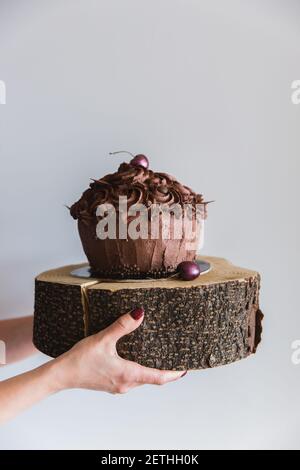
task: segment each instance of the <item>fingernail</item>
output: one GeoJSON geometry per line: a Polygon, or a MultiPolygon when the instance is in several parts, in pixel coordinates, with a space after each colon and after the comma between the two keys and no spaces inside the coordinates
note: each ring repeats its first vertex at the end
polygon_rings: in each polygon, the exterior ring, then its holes
{"type": "Polygon", "coordinates": [[[185,371],[181,376],[181,378],[182,378],[187,375],[187,372],[189,371],[185,371]]]}
{"type": "Polygon", "coordinates": [[[136,308],[130,312],[130,314],[134,320],[139,320],[144,314],[144,309],[139,307],[140,308],[136,308]]]}

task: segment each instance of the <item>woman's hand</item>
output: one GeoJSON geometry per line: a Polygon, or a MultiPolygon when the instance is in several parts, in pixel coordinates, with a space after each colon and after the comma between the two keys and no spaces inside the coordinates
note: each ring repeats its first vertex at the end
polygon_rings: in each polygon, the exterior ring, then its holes
{"type": "Polygon", "coordinates": [[[54,361],[53,373],[55,374],[55,382],[58,389],[75,388],[82,388],[108,392],[113,394],[120,393],[125,393],[135,387],[145,384],[152,384],[161,385],[181,378],[187,372],[169,371],[163,371],[144,367],[133,362],[124,360],[118,356],[116,348],[117,341],[123,336],[128,334],[138,328],[143,321],[144,313],[143,309],[137,308],[131,312],[120,317],[116,322],[106,329],[81,341],[77,344],[69,351],[54,361]]]}
{"type": "Polygon", "coordinates": [[[113,393],[124,393],[137,386],[145,384],[154,384],[161,385],[179,379],[187,372],[163,371],[143,367],[137,364],[123,359],[118,356],[116,349],[116,343],[123,336],[133,331],[141,324],[144,314],[143,309],[136,309],[129,314],[123,315],[113,324],[105,330],[78,343],[69,351],[56,359],[50,361],[42,366],[20,375],[0,382],[0,423],[10,419],[39,401],[56,392],[70,388],[82,388],[103,391],[113,393]]]}

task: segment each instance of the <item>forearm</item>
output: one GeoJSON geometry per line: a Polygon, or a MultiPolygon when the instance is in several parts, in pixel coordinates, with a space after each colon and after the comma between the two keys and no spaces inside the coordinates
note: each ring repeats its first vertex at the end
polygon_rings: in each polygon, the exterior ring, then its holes
{"type": "Polygon", "coordinates": [[[56,360],[53,360],[38,368],[20,375],[4,381],[0,382],[0,424],[12,418],[39,401],[56,392],[62,389],[59,382],[59,376],[57,373],[57,367],[56,360]]]}
{"type": "Polygon", "coordinates": [[[9,363],[15,362],[31,355],[35,353],[36,350],[32,342],[33,318],[31,315],[26,317],[19,318],[13,319],[0,321],[0,340],[4,341],[6,346],[6,362],[9,363]]]}

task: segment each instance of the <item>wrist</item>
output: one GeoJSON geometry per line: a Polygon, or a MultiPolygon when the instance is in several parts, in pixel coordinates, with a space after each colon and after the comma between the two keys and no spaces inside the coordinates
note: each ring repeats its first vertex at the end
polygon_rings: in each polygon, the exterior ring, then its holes
{"type": "Polygon", "coordinates": [[[49,394],[53,394],[63,390],[69,388],[67,383],[66,376],[64,368],[64,361],[63,357],[59,357],[50,361],[43,366],[45,375],[48,387],[49,394]]]}

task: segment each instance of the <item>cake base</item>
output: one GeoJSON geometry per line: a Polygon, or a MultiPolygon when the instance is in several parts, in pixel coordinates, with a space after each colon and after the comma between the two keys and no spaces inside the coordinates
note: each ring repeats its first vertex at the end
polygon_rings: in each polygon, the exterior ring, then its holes
{"type": "MultiPolygon", "coordinates": [[[[94,279],[99,279],[99,275],[98,277],[95,273],[93,273],[89,265],[85,265],[82,267],[80,267],[73,270],[70,274],[73,276],[80,278],[89,279],[93,280],[94,279]]],[[[211,264],[206,261],[200,260],[202,259],[197,259],[197,265],[198,263],[200,270],[202,276],[211,270],[211,264]]],[[[135,279],[136,282],[138,280],[143,282],[144,281],[151,280],[155,279],[147,275],[143,275],[139,279],[135,279]]],[[[175,273],[167,276],[166,277],[176,277],[180,278],[178,273],[175,273]]],[[[125,282],[130,282],[133,280],[131,279],[122,279],[122,278],[118,281],[125,282]]],[[[105,277],[106,281],[108,280],[105,277]]],[[[101,281],[101,276],[100,279],[101,281]]]]}
{"type": "Polygon", "coordinates": [[[259,297],[260,277],[257,272],[235,267],[224,259],[208,257],[203,259],[212,265],[209,273],[192,281],[185,281],[175,278],[152,280],[123,282],[81,278],[72,276],[71,272],[87,265],[68,266],[45,272],[36,278],[35,301],[34,334],[33,341],[38,349],[49,356],[56,357],[69,349],[79,340],[106,328],[122,314],[138,306],[145,307],[145,317],[141,326],[135,331],[118,341],[117,350],[121,357],[134,361],[146,366],[162,369],[185,370],[209,368],[228,364],[247,357],[255,352],[261,338],[263,316],[259,308],[259,297]]]}

